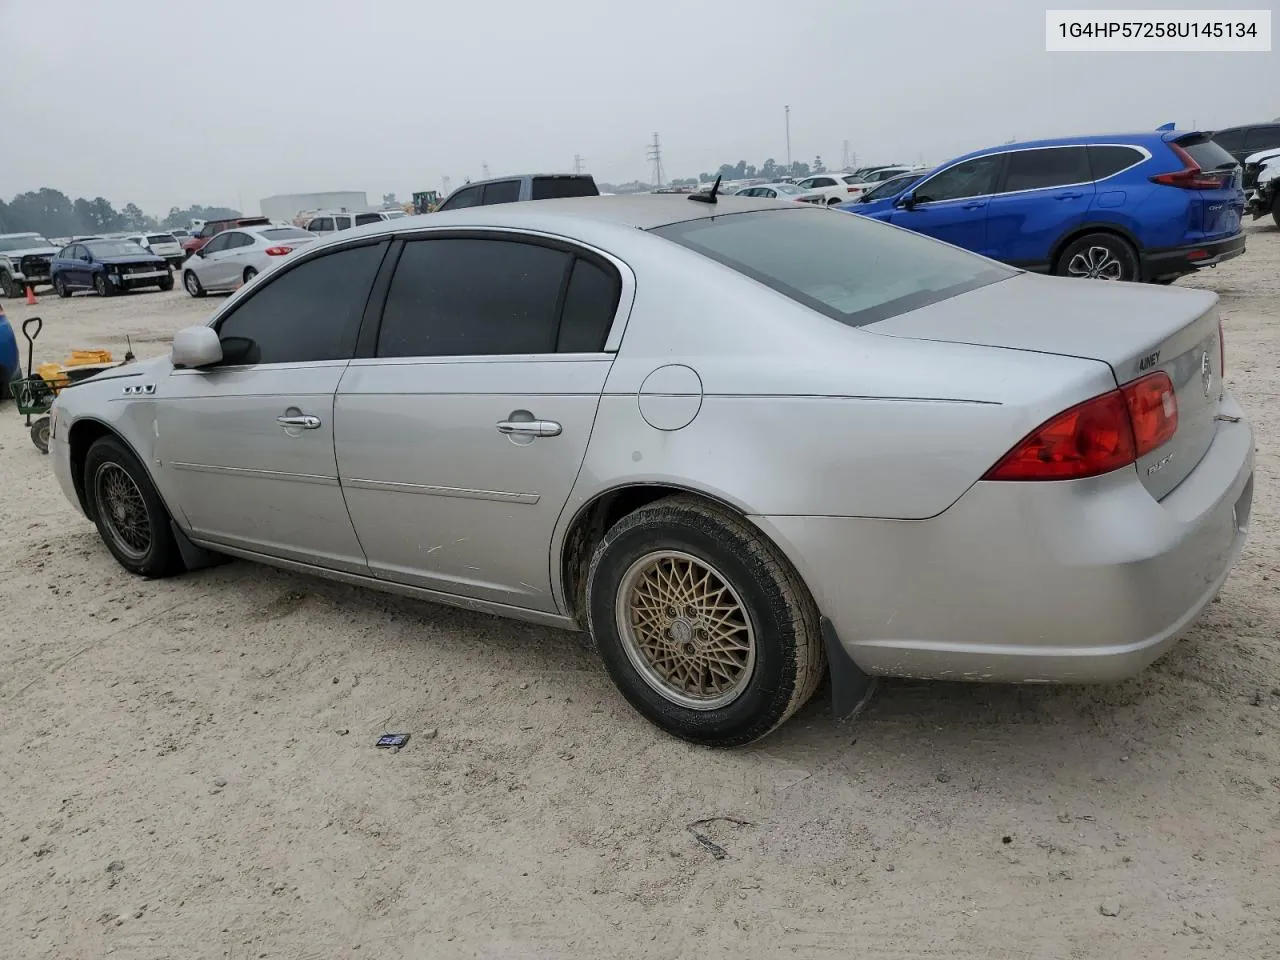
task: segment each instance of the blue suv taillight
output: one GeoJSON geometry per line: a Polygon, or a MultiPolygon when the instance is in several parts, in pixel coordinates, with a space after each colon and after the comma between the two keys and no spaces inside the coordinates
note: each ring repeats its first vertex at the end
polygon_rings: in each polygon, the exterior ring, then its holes
{"type": "Polygon", "coordinates": [[[1228,185],[1234,175],[1234,170],[1219,172],[1204,172],[1187,151],[1177,144],[1171,143],[1169,147],[1184,165],[1183,169],[1178,171],[1153,175],[1149,179],[1155,183],[1187,189],[1219,189],[1228,185]]]}

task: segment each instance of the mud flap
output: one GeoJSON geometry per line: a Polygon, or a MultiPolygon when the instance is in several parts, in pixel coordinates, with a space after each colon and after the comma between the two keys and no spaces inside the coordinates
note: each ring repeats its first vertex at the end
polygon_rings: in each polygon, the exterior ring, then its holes
{"type": "Polygon", "coordinates": [[[176,523],[170,520],[170,526],[185,567],[188,572],[228,563],[232,558],[223,554],[216,553],[197,546],[186,536],[176,523]]]}
{"type": "Polygon", "coordinates": [[[872,698],[877,688],[876,678],[864,672],[851,660],[841,644],[829,618],[821,617],[821,627],[830,673],[832,696],[832,710],[834,719],[838,722],[851,720],[863,711],[872,698]]]}

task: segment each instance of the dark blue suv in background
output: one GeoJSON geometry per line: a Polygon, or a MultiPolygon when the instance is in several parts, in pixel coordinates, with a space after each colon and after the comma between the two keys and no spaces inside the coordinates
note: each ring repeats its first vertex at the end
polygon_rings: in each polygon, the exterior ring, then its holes
{"type": "Polygon", "coordinates": [[[1095,136],[1011,144],[978,151],[943,164],[901,195],[874,202],[842,204],[840,209],[898,225],[1025,269],[1068,276],[1166,283],[1195,270],[1237,256],[1244,251],[1242,171],[1234,158],[1212,140],[1212,133],[1165,131],[1129,135],[1095,136]]]}

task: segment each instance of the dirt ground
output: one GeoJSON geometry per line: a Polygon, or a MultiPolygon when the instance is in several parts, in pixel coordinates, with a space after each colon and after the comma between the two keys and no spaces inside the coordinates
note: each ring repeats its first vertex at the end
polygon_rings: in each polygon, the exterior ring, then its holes
{"type": "MultiPolygon", "coordinates": [[[[890,682],[852,725],[833,725],[823,693],[775,736],[752,748],[714,753],[666,737],[629,710],[577,636],[364,592],[240,562],[160,583],[127,576],[64,499],[10,404],[0,408],[0,611],[0,954],[8,958],[178,958],[735,957],[1015,958],[1280,957],[1280,569],[1277,437],[1280,432],[1280,230],[1251,227],[1247,255],[1182,283],[1219,291],[1227,329],[1227,378],[1258,430],[1257,488],[1250,545],[1226,588],[1177,650],[1134,681],[1106,688],[1031,688],[890,682]],[[398,754],[372,746],[387,730],[413,734],[398,754]]],[[[37,308],[5,302],[14,325],[36,312],[47,321],[38,355],[51,360],[78,346],[159,354],[175,329],[206,317],[214,301],[193,301],[180,290],[112,299],[43,297],[37,308]]]]}

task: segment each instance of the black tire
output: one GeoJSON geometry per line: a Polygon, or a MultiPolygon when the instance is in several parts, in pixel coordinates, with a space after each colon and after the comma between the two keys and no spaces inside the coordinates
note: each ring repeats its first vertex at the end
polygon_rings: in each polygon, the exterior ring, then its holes
{"type": "Polygon", "coordinates": [[[1175,282],[1179,278],[1175,276],[1176,277],[1164,277],[1154,280],[1153,282],[1159,285],[1169,285],[1175,282]]]}
{"type": "Polygon", "coordinates": [[[829,206],[834,206],[842,202],[844,202],[844,198],[838,197],[839,196],[830,198],[825,202],[829,206]]]}
{"type": "Polygon", "coordinates": [[[1140,266],[1136,251],[1126,240],[1114,234],[1104,233],[1093,233],[1078,238],[1068,245],[1059,256],[1054,272],[1061,276],[1109,280],[1136,281],[1140,276],[1140,266]]]}
{"type": "Polygon", "coordinates": [[[17,299],[23,297],[23,292],[21,288],[12,278],[7,272],[0,272],[0,294],[11,299],[17,299]]]}
{"type": "Polygon", "coordinates": [[[54,277],[53,286],[55,292],[59,298],[70,298],[73,292],[66,286],[64,278],[60,274],[54,277]]]}
{"type": "Polygon", "coordinates": [[[32,423],[29,432],[33,443],[42,454],[48,454],[49,448],[51,423],[49,415],[39,418],[32,423]]]}
{"type": "Polygon", "coordinates": [[[259,272],[253,267],[246,267],[243,273],[242,279],[245,284],[249,283],[259,272]]]}
{"type": "Polygon", "coordinates": [[[102,297],[111,297],[115,292],[112,286],[107,280],[105,273],[97,273],[94,278],[93,285],[96,292],[102,297]]]}
{"type": "Polygon", "coordinates": [[[115,436],[103,436],[93,443],[85,458],[83,486],[90,513],[106,546],[121,566],[132,573],[149,578],[164,578],[184,571],[184,566],[170,526],[170,518],[144,467],[127,447],[115,436]]]}
{"type": "Polygon", "coordinates": [[[1277,187],[1276,197],[1273,203],[1271,215],[1274,223],[1277,228],[1280,228],[1280,187],[1277,187]]]}
{"type": "Polygon", "coordinates": [[[207,296],[207,292],[203,287],[197,276],[191,271],[188,270],[183,272],[183,285],[189,295],[195,298],[199,298],[207,296]]]}
{"type": "MultiPolygon", "coordinates": [[[[588,628],[614,682],[633,707],[654,724],[677,737],[709,746],[728,747],[749,743],[770,733],[806,703],[819,685],[826,665],[816,606],[800,578],[776,547],[736,516],[692,497],[674,496],[644,506],[613,525],[594,551],[589,568],[586,600],[588,628]],[[648,581],[646,573],[665,563],[668,569],[692,570],[691,583],[716,585],[717,627],[729,622],[744,624],[734,631],[747,647],[715,663],[736,675],[736,684],[716,698],[704,696],[702,678],[717,679],[698,666],[699,693],[681,693],[660,677],[662,660],[670,667],[679,656],[685,665],[696,664],[703,643],[711,643],[710,621],[698,617],[696,599],[680,610],[652,592],[659,581],[648,581]],[[641,608],[627,603],[618,615],[621,594],[648,599],[647,609],[671,623],[660,643],[671,644],[658,662],[645,655],[636,639],[639,633],[630,622],[641,608]],[[680,703],[680,698],[700,701],[694,707],[680,703]],[[734,608],[734,614],[722,613],[726,602],[734,608]],[[628,584],[646,583],[637,593],[628,584]]],[[[658,631],[643,631],[652,640],[658,631]]]]}
{"type": "Polygon", "coordinates": [[[175,282],[173,276],[169,275],[168,277],[161,279],[158,283],[159,290],[163,292],[168,292],[174,290],[175,282]]]}

